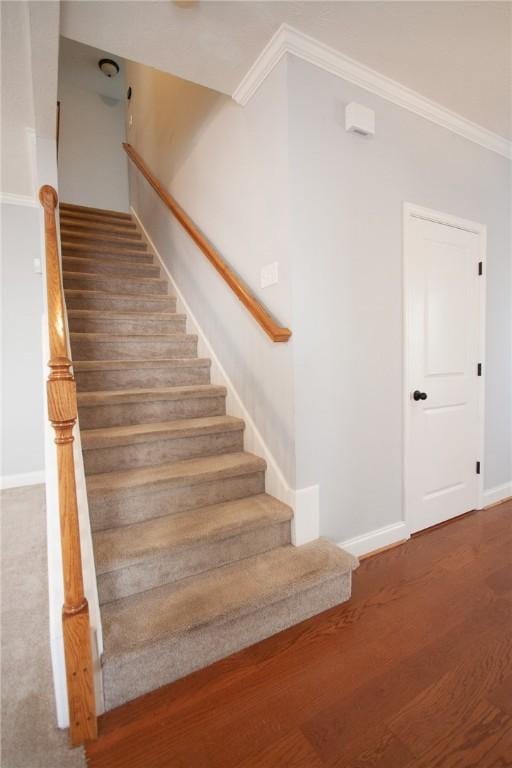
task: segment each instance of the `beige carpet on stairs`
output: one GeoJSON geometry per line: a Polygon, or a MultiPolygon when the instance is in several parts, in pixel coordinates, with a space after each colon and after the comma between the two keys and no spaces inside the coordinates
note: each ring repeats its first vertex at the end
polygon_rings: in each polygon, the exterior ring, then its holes
{"type": "Polygon", "coordinates": [[[176,311],[176,298],[170,295],[167,277],[130,215],[65,205],[61,206],[63,275],[78,396],[79,417],[104,633],[103,679],[107,710],[185,675],[348,599],[355,559],[323,539],[298,548],[291,546],[292,509],[265,492],[266,461],[244,450],[244,421],[226,413],[226,388],[210,383],[210,360],[198,358],[196,335],[189,332],[186,315],[176,311]]]}

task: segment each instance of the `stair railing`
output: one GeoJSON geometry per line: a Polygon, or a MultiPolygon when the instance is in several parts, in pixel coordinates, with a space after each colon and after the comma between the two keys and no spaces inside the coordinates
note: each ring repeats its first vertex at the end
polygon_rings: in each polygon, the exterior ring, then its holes
{"type": "Polygon", "coordinates": [[[271,314],[253,294],[243,281],[229,266],[217,250],[209,241],[190,217],[154,175],[134,148],[128,143],[123,143],[123,147],[131,160],[140,171],[167,207],[173,214],[238,298],[273,342],[287,342],[293,333],[287,328],[282,326],[273,318],[271,314]]]}
{"type": "Polygon", "coordinates": [[[54,187],[45,184],[40,191],[39,198],[44,210],[47,300],[50,359],[48,363],[50,370],[47,383],[48,416],[54,430],[57,456],[58,495],[64,592],[62,618],[71,743],[75,746],[97,737],[97,723],[89,609],[84,590],[75,470],[73,454],[73,429],[78,416],[76,389],[71,360],[63,291],[56,217],[58,197],[54,187]]]}

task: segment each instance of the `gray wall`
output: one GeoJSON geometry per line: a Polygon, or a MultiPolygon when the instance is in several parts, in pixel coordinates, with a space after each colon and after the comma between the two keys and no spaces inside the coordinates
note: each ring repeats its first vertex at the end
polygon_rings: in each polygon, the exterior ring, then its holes
{"type": "Polygon", "coordinates": [[[59,174],[60,200],[77,204],[123,211],[128,210],[128,181],[126,156],[121,146],[125,138],[125,97],[124,64],[121,59],[105,52],[61,37],[59,56],[59,76],[58,91],[60,103],[59,174]],[[97,62],[102,58],[114,58],[120,66],[120,73],[111,80],[101,73],[97,62]]]}
{"type": "Polygon", "coordinates": [[[40,258],[40,221],[39,212],[35,207],[1,204],[1,268],[2,376],[1,387],[2,445],[0,475],[4,478],[15,475],[42,471],[44,467],[44,425],[42,352],[41,331],[43,308],[43,292],[42,275],[34,273],[33,258],[40,258]]]}
{"type": "Polygon", "coordinates": [[[511,333],[510,164],[508,160],[292,56],[289,62],[289,104],[291,199],[294,270],[294,312],[297,433],[297,485],[320,484],[322,534],[341,541],[402,519],[402,205],[405,200],[488,225],[486,411],[484,468],[486,489],[511,481],[511,333]],[[344,105],[353,100],[376,110],[376,136],[370,139],[344,132],[344,105]]]}
{"type": "MultiPolygon", "coordinates": [[[[128,110],[134,120],[127,137],[166,188],[170,190],[235,271],[243,277],[254,292],[285,326],[291,322],[291,279],[288,248],[288,197],[286,66],[284,61],[272,74],[249,105],[243,109],[227,97],[139,64],[127,62],[127,86],[133,87],[133,97],[128,110]],[[280,268],[280,283],[260,290],[260,267],[277,260],[280,268]]],[[[130,198],[232,382],[291,487],[295,487],[293,352],[293,340],[287,344],[272,343],[132,165],[130,172],[130,198]]]]}

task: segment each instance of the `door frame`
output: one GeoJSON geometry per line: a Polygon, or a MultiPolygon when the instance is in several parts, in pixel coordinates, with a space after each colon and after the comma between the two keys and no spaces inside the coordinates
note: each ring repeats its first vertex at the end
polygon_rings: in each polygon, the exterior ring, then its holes
{"type": "Polygon", "coordinates": [[[485,355],[486,347],[486,278],[487,226],[483,224],[404,201],[403,208],[402,289],[403,315],[402,331],[403,357],[402,388],[403,412],[403,469],[402,492],[403,516],[407,529],[411,530],[411,515],[407,489],[409,476],[408,458],[410,453],[411,429],[410,425],[411,419],[410,404],[407,396],[409,383],[408,334],[410,320],[408,313],[407,293],[411,242],[411,224],[414,219],[420,219],[475,233],[479,238],[479,259],[484,267],[480,278],[478,312],[479,316],[479,337],[478,341],[479,353],[479,360],[482,364],[483,375],[477,378],[477,386],[479,433],[478,445],[481,465],[480,474],[477,479],[477,488],[476,509],[483,509],[483,494],[485,469],[484,452],[485,424],[485,389],[486,367],[485,355]]]}

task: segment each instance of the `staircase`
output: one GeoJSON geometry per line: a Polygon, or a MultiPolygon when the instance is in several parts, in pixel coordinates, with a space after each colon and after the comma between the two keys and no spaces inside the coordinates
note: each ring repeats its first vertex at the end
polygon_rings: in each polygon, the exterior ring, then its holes
{"type": "Polygon", "coordinates": [[[355,559],[323,539],[298,548],[291,545],[291,508],[265,493],[265,460],[243,451],[244,421],[225,415],[226,388],[210,384],[210,360],[197,357],[197,337],[186,332],[186,317],[176,312],[176,299],[130,214],[63,204],[60,208],[63,274],[75,376],[77,384],[80,427],[104,635],[103,677],[106,709],[110,709],[348,599],[355,559]]]}

